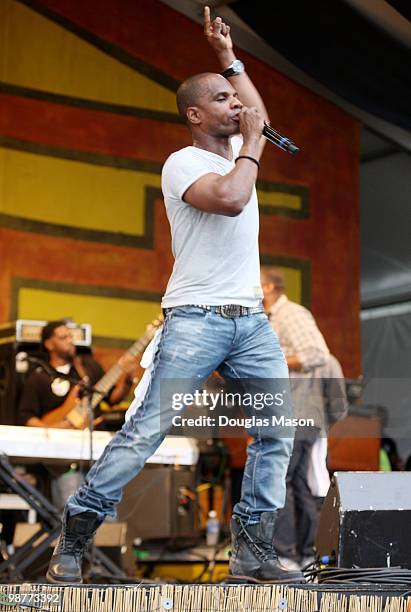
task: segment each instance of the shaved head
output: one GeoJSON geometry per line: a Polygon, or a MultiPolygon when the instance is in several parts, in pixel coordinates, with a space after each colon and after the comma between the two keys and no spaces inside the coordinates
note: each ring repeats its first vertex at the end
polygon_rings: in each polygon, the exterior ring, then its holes
{"type": "Polygon", "coordinates": [[[191,76],[181,84],[177,92],[177,104],[179,113],[183,118],[192,135],[193,139],[210,138],[229,138],[240,131],[239,120],[237,116],[241,112],[242,104],[238,98],[238,94],[228,80],[218,73],[206,72],[191,76]]]}
{"type": "Polygon", "coordinates": [[[179,87],[177,93],[177,105],[179,113],[182,116],[187,120],[186,111],[191,106],[197,106],[201,97],[202,97],[210,90],[210,82],[213,77],[220,76],[210,72],[205,72],[193,76],[184,81],[179,87]]]}

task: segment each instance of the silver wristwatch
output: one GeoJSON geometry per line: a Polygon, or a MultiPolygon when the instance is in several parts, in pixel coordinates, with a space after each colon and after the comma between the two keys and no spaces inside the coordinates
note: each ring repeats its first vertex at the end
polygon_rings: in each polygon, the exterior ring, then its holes
{"type": "Polygon", "coordinates": [[[237,59],[230,64],[231,65],[221,73],[223,77],[228,78],[232,76],[238,75],[244,72],[245,71],[245,67],[242,61],[237,59]]]}

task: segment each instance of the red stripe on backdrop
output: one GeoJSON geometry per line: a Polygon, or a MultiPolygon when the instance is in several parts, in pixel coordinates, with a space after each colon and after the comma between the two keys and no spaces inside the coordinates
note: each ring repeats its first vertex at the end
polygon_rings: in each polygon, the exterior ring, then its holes
{"type": "Polygon", "coordinates": [[[162,163],[170,153],[191,143],[188,130],[182,125],[132,117],[74,107],[2,94],[0,98],[0,132],[3,136],[84,151],[90,151],[102,154],[123,156],[138,159],[155,161],[162,163]]]}
{"type": "MultiPolygon", "coordinates": [[[[102,111],[97,111],[10,95],[0,94],[0,134],[7,137],[57,146],[70,149],[154,161],[163,163],[170,153],[191,143],[190,135],[185,125],[120,115],[102,111]]],[[[267,144],[263,158],[260,177],[268,180],[307,185],[311,188],[314,181],[321,177],[318,193],[320,201],[327,191],[335,207],[338,198],[346,199],[344,192],[333,193],[333,183],[338,184],[345,175],[349,181],[356,175],[358,135],[357,124],[350,122],[349,140],[341,131],[330,135],[324,130],[323,139],[313,141],[298,157],[292,158],[271,144],[267,144]],[[338,158],[339,163],[335,164],[334,158],[338,158]],[[328,183],[322,177],[328,177],[328,183]]],[[[312,128],[307,120],[300,128],[300,141],[309,142],[312,128]]]]}

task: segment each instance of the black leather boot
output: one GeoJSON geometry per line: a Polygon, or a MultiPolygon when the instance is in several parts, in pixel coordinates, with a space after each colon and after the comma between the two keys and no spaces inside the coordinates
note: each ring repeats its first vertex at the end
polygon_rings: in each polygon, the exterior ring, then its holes
{"type": "Polygon", "coordinates": [[[63,518],[62,525],[62,530],[58,541],[52,556],[46,576],[48,582],[55,583],[82,583],[82,565],[83,555],[88,545],[102,521],[95,512],[88,511],[71,516],[67,513],[63,518]]]}
{"type": "Polygon", "coordinates": [[[259,524],[246,526],[239,517],[233,517],[231,522],[232,542],[232,548],[229,566],[231,578],[259,583],[305,583],[304,575],[298,571],[290,571],[281,566],[273,545],[275,518],[276,512],[263,512],[259,524]]]}

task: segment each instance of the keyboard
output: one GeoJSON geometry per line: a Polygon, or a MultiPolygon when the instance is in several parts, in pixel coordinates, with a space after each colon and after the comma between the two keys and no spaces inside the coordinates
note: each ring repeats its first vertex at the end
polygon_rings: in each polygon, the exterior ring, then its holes
{"type": "MultiPolygon", "coordinates": [[[[0,452],[4,453],[13,459],[50,463],[59,463],[88,460],[90,456],[90,438],[88,430],[74,430],[0,425],[0,452]]],[[[148,459],[147,463],[181,465],[195,465],[198,460],[199,453],[197,440],[193,438],[174,436],[167,436],[152,456],[148,459]]],[[[93,431],[93,460],[97,460],[114,434],[106,431],[93,431]]]]}

